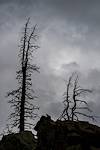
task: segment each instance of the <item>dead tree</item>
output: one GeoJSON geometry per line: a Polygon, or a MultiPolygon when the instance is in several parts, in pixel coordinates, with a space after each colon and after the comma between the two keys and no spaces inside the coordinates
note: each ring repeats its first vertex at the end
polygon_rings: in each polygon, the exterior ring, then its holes
{"type": "Polygon", "coordinates": [[[83,88],[81,88],[79,84],[79,79],[77,74],[74,80],[73,87],[72,95],[73,105],[71,109],[71,119],[72,121],[77,120],[78,120],[79,117],[77,116],[81,115],[89,118],[93,120],[95,120],[94,116],[89,114],[93,113],[92,112],[92,111],[89,107],[88,103],[83,99],[85,98],[87,94],[92,93],[92,90],[87,89],[83,88]],[[84,110],[88,111],[88,114],[87,114],[83,112],[84,110]]]}
{"type": "Polygon", "coordinates": [[[83,99],[87,97],[85,96],[90,93],[92,93],[92,90],[81,88],[79,84],[79,80],[78,75],[77,75],[73,73],[69,78],[66,88],[66,92],[64,94],[65,98],[64,96],[64,102],[63,100],[64,106],[65,106],[63,111],[60,117],[58,118],[60,119],[67,120],[76,121],[74,120],[79,120],[79,116],[82,115],[80,116],[84,116],[93,120],[95,120],[95,118],[92,114],[91,116],[92,111],[89,107],[88,103],[86,102],[87,101],[83,99]],[[88,112],[89,113],[85,113],[84,110],[87,110],[88,112]]]}
{"type": "Polygon", "coordinates": [[[31,64],[32,56],[33,58],[33,53],[39,48],[37,44],[36,45],[38,36],[36,32],[36,25],[32,28],[29,27],[30,19],[30,17],[25,24],[20,43],[20,49],[18,57],[19,57],[19,62],[20,62],[18,71],[16,71],[16,78],[18,82],[18,87],[17,89],[7,93],[7,96],[11,96],[12,97],[8,102],[13,109],[13,111],[9,116],[8,118],[10,119],[12,128],[18,126],[20,132],[24,131],[26,127],[31,127],[32,124],[30,123],[29,122],[30,119],[34,119],[37,117],[37,113],[34,112],[36,111],[34,110],[39,109],[36,105],[35,106],[33,101],[36,97],[32,88],[32,81],[31,77],[33,72],[39,72],[39,66],[38,68],[36,64],[31,64]]]}
{"type": "Polygon", "coordinates": [[[65,119],[70,120],[70,107],[71,99],[70,92],[70,88],[72,83],[71,82],[73,75],[73,73],[69,78],[68,83],[66,85],[66,93],[65,91],[63,95],[64,101],[63,99],[64,109],[60,117],[61,118],[65,119]]]}

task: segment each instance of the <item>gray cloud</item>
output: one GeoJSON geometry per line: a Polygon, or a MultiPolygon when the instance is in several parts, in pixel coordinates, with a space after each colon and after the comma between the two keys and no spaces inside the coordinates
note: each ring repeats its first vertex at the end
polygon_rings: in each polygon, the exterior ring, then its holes
{"type": "Polygon", "coordinates": [[[63,108],[63,106],[61,102],[54,102],[50,103],[46,106],[45,111],[46,109],[47,114],[51,115],[53,119],[58,119],[60,116],[62,112],[63,108]]]}
{"type": "Polygon", "coordinates": [[[61,67],[66,74],[67,71],[67,73],[71,72],[72,69],[72,72],[78,72],[80,70],[80,66],[75,62],[73,62],[66,64],[62,64],[62,67],[61,67]]]}
{"type": "MultiPolygon", "coordinates": [[[[0,99],[0,115],[3,125],[7,117],[6,113],[2,111],[4,107],[8,109],[8,105],[6,104],[4,95],[8,89],[16,88],[15,74],[18,62],[17,58],[18,50],[18,46],[21,35],[22,28],[26,20],[26,18],[31,17],[32,24],[38,24],[38,30],[40,37],[39,42],[40,46],[40,50],[36,53],[36,57],[35,61],[40,65],[40,75],[33,75],[33,85],[39,98],[37,102],[40,104],[40,114],[50,113],[54,118],[57,117],[62,108],[62,95],[65,89],[65,85],[63,80],[69,76],[73,71],[78,71],[80,78],[80,83],[85,87],[94,88],[94,94],[87,99],[90,101],[91,108],[94,104],[95,105],[93,108],[97,114],[100,114],[100,110],[96,107],[99,106],[100,90],[99,78],[100,74],[100,41],[99,43],[100,35],[100,29],[99,31],[100,23],[100,1],[96,0],[75,0],[77,1],[69,0],[34,0],[0,0],[0,94],[1,92],[0,99]]],[[[1,122],[0,128],[3,126],[1,122]]]]}

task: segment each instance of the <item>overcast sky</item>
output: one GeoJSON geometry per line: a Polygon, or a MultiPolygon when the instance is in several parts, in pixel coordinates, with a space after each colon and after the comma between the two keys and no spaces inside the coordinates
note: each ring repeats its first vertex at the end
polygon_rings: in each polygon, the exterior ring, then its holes
{"type": "MultiPolygon", "coordinates": [[[[32,63],[36,62],[40,67],[40,74],[34,75],[32,76],[33,80],[33,86],[39,98],[38,98],[37,102],[40,106],[40,114],[44,114],[48,113],[54,118],[59,116],[61,112],[63,107],[61,103],[62,101],[62,95],[65,90],[65,84],[64,79],[67,79],[71,73],[71,72],[76,71],[80,74],[80,81],[82,86],[94,89],[93,95],[88,98],[90,105],[94,111],[95,115],[100,115],[100,1],[98,0],[0,0],[0,128],[2,128],[6,122],[7,116],[10,110],[7,104],[7,99],[5,98],[6,92],[12,89],[16,89],[16,80],[15,82],[16,75],[16,71],[18,63],[18,58],[17,56],[19,51],[18,47],[21,35],[22,28],[25,23],[27,18],[31,16],[31,24],[33,25],[37,24],[38,26],[39,41],[38,41],[40,48],[35,54],[36,60],[32,63]]],[[[100,124],[100,121],[97,122],[100,124]]]]}

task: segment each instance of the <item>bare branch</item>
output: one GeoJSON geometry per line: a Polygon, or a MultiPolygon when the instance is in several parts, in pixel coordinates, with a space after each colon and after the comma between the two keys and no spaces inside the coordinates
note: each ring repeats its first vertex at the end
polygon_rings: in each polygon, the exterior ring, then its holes
{"type": "Polygon", "coordinates": [[[87,114],[89,113],[92,113],[92,111],[89,107],[88,102],[87,104],[86,100],[80,98],[85,94],[92,93],[92,90],[88,89],[81,88],[81,86],[79,84],[79,78],[77,74],[72,74],[69,78],[66,88],[66,93],[65,91],[63,95],[64,97],[64,102],[63,100],[64,108],[64,109],[60,117],[59,118],[59,119],[70,120],[74,121],[76,120],[80,120],[78,119],[79,115],[82,115],[93,120],[95,120],[95,116],[91,115],[87,114]],[[79,111],[82,111],[85,110],[88,112],[86,114],[79,111]]]}

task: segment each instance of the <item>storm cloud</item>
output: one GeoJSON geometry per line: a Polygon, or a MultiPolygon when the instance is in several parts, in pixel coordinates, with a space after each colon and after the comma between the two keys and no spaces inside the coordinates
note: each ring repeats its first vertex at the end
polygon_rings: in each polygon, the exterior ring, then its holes
{"type": "MultiPolygon", "coordinates": [[[[35,60],[33,60],[33,64],[35,61],[40,67],[40,74],[33,74],[33,87],[35,90],[38,97],[37,103],[40,105],[40,115],[48,113],[52,115],[52,117],[57,118],[60,114],[63,108],[62,103],[62,95],[65,90],[65,84],[64,80],[68,78],[73,71],[78,71],[80,79],[80,84],[87,88],[93,88],[94,94],[88,98],[89,104],[94,110],[95,114],[100,115],[99,107],[100,105],[100,41],[100,1],[96,0],[58,0],[0,0],[0,128],[2,128],[7,121],[6,121],[9,110],[9,106],[5,97],[7,91],[16,88],[16,71],[18,63],[18,55],[19,49],[18,47],[21,35],[22,29],[28,17],[32,18],[31,19],[31,24],[33,25],[37,24],[38,29],[39,41],[38,41],[40,48],[35,55],[35,60]]],[[[100,122],[98,119],[98,125],[100,122]]]]}

